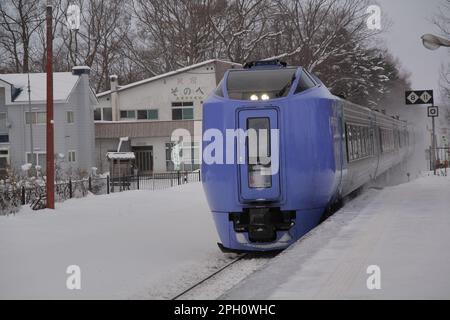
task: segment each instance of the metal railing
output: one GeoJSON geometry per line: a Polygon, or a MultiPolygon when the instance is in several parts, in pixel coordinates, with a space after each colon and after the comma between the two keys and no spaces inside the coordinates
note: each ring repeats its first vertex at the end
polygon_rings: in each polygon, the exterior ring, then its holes
{"type": "Polygon", "coordinates": [[[429,155],[429,161],[430,169],[432,172],[433,170],[435,175],[439,173],[439,174],[443,173],[441,174],[447,175],[447,172],[449,168],[450,154],[450,147],[439,147],[437,148],[430,148],[428,149],[429,155]]]}
{"type": "MultiPolygon", "coordinates": [[[[61,202],[73,198],[80,198],[84,197],[89,193],[96,195],[101,195],[132,190],[161,190],[189,183],[201,181],[201,175],[200,171],[188,172],[183,172],[179,171],[177,172],[146,174],[141,174],[129,176],[111,177],[109,175],[104,177],[90,177],[85,179],[64,181],[55,183],[55,197],[56,201],[61,202]]],[[[0,189],[0,215],[2,215],[16,212],[20,206],[29,204],[36,208],[41,208],[46,206],[41,203],[39,206],[39,202],[45,202],[45,194],[46,190],[45,181],[43,183],[25,186],[17,184],[3,185],[0,189]]]]}

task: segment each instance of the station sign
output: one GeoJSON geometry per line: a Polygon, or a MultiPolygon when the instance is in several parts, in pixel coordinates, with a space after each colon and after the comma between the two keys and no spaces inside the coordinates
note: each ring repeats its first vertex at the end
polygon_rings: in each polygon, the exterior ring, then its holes
{"type": "Polygon", "coordinates": [[[417,90],[413,91],[406,91],[405,94],[405,100],[407,105],[429,104],[433,104],[434,102],[433,94],[433,90],[417,90]]]}
{"type": "Polygon", "coordinates": [[[428,107],[428,117],[432,117],[432,118],[440,116],[439,115],[439,107],[437,106],[430,106],[432,107],[428,107]]]}

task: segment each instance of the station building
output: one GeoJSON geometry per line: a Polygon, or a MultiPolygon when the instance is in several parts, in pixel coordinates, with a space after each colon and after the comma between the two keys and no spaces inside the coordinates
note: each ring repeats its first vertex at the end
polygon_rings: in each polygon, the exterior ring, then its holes
{"type": "Polygon", "coordinates": [[[184,170],[188,171],[198,169],[201,150],[201,135],[202,105],[209,95],[217,86],[226,71],[231,68],[240,68],[240,64],[215,59],[206,61],[167,73],[137,82],[121,86],[118,82],[118,77],[114,75],[110,77],[111,85],[111,90],[97,94],[99,104],[94,112],[97,168],[102,173],[110,170],[106,153],[115,151],[130,152],[135,153],[135,164],[139,172],[143,174],[155,172],[169,172],[175,170],[184,170]],[[180,128],[192,136],[192,141],[183,143],[179,147],[183,156],[183,162],[178,168],[174,165],[172,157],[174,144],[171,140],[172,133],[180,128]],[[128,138],[127,143],[123,144],[121,150],[117,150],[118,145],[121,138],[128,138]]]}

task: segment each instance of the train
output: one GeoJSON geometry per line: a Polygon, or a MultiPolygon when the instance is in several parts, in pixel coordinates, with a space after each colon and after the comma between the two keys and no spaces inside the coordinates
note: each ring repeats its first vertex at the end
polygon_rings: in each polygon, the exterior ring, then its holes
{"type": "Polygon", "coordinates": [[[333,94],[316,75],[302,67],[290,66],[279,60],[247,62],[242,68],[228,70],[216,89],[203,104],[203,141],[202,184],[220,240],[219,247],[225,252],[275,251],[285,249],[318,225],[330,206],[397,165],[405,161],[413,149],[413,129],[405,121],[353,103],[333,94]]]}

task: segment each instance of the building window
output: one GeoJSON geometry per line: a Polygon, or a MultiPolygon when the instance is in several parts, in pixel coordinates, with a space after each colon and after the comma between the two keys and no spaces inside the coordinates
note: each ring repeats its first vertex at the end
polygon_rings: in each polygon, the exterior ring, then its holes
{"type": "Polygon", "coordinates": [[[0,131],[6,132],[8,131],[7,124],[7,116],[6,112],[1,112],[0,115],[0,131]]]}
{"type": "Polygon", "coordinates": [[[46,112],[27,112],[25,113],[26,117],[26,124],[46,124],[46,112]]]}
{"type": "Polygon", "coordinates": [[[136,111],[134,110],[122,110],[121,112],[120,110],[120,115],[121,119],[136,119],[136,111]]]}
{"type": "Polygon", "coordinates": [[[172,104],[172,120],[193,120],[194,118],[194,113],[193,102],[175,102],[173,103],[172,104]]]}
{"type": "MultiPolygon", "coordinates": [[[[46,166],[46,153],[42,152],[35,152],[33,153],[34,159],[34,164],[43,168],[47,167],[46,166]]],[[[28,152],[26,153],[27,163],[33,163],[31,155],[32,154],[28,152]]]]}
{"type": "Polygon", "coordinates": [[[180,148],[180,160],[181,162],[179,167],[175,169],[175,165],[172,159],[172,153],[175,143],[166,143],[166,170],[169,171],[179,170],[186,171],[192,171],[200,169],[200,143],[198,142],[188,143],[183,141],[180,148]]]}
{"type": "Polygon", "coordinates": [[[0,134],[0,143],[9,143],[9,134],[0,134]]]}
{"type": "Polygon", "coordinates": [[[174,171],[174,164],[172,160],[172,151],[174,144],[175,143],[166,143],[166,171],[171,172],[169,171],[174,171]]]}
{"type": "Polygon", "coordinates": [[[158,120],[159,115],[158,114],[158,109],[148,109],[146,110],[138,110],[138,120],[158,120]]]}
{"type": "Polygon", "coordinates": [[[72,111],[67,111],[66,116],[66,120],[68,124],[73,124],[74,122],[74,112],[72,111]]]}
{"type": "Polygon", "coordinates": [[[68,152],[68,161],[73,163],[76,162],[76,151],[72,150],[68,152]]]}
{"type": "Polygon", "coordinates": [[[158,111],[157,109],[150,109],[152,110],[148,110],[148,119],[151,120],[157,120],[159,118],[158,111]]]}
{"type": "Polygon", "coordinates": [[[112,108],[103,108],[102,111],[102,120],[105,121],[112,121],[112,108]]]}
{"type": "Polygon", "coordinates": [[[94,121],[100,121],[102,120],[102,116],[101,112],[102,114],[101,108],[96,108],[94,111],[94,121]]]}
{"type": "Polygon", "coordinates": [[[9,164],[9,150],[7,149],[1,149],[0,152],[0,174],[5,174],[6,172],[6,170],[9,164]]]}

